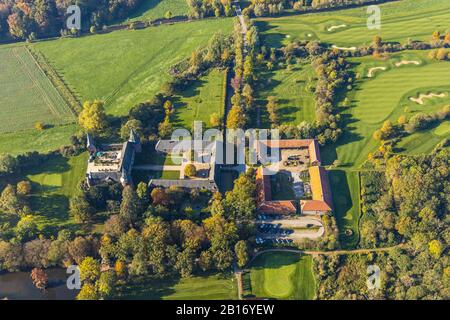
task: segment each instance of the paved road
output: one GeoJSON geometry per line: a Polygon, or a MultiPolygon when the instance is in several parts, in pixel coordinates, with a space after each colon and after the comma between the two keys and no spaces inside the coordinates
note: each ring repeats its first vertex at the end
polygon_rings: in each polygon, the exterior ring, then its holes
{"type": "MultiPolygon", "coordinates": [[[[294,230],[294,233],[281,238],[289,238],[294,240],[311,239],[317,239],[321,237],[325,233],[325,229],[322,222],[319,218],[304,216],[288,219],[264,220],[259,223],[266,223],[281,224],[281,228],[294,230]],[[307,229],[308,224],[316,227],[316,229],[307,229]]],[[[261,237],[266,238],[279,238],[280,236],[273,234],[269,234],[261,237]]]]}

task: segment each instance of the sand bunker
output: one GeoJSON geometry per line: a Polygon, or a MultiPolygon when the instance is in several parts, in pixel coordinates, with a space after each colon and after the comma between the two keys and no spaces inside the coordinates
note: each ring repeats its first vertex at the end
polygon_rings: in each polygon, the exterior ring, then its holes
{"type": "Polygon", "coordinates": [[[385,71],[386,69],[386,67],[373,67],[375,68],[370,68],[368,72],[368,75],[366,75],[370,78],[373,77],[374,71],[381,70],[385,71]]]}
{"type": "Polygon", "coordinates": [[[309,37],[312,37],[312,34],[310,33],[306,35],[309,37]]]}
{"type": "Polygon", "coordinates": [[[357,49],[356,47],[339,47],[335,45],[332,45],[332,48],[340,50],[351,51],[353,51],[357,49]]]}
{"type": "Polygon", "coordinates": [[[397,66],[395,67],[401,67],[399,66],[411,64],[420,65],[420,62],[418,61],[409,61],[403,60],[399,62],[398,61],[395,65],[397,66]]]}
{"type": "Polygon", "coordinates": [[[341,24],[343,25],[332,26],[327,29],[327,31],[328,31],[330,32],[335,30],[338,29],[346,27],[346,26],[345,24],[341,24]]]}
{"type": "Polygon", "coordinates": [[[432,93],[428,94],[420,94],[418,98],[410,97],[409,99],[414,102],[418,104],[423,105],[424,103],[424,99],[430,99],[434,97],[436,97],[443,98],[447,96],[445,93],[435,94],[436,93],[432,93]]]}

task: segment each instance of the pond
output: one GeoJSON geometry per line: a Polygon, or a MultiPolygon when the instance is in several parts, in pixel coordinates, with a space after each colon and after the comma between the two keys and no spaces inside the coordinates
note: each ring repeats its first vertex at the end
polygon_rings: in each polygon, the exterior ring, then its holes
{"type": "Polygon", "coordinates": [[[66,280],[69,275],[67,274],[65,269],[59,268],[46,269],[49,280],[49,287],[45,290],[41,290],[36,288],[33,283],[30,276],[30,272],[20,272],[0,274],[0,299],[6,298],[10,300],[74,300],[79,290],[69,290],[66,285],[66,280]]]}

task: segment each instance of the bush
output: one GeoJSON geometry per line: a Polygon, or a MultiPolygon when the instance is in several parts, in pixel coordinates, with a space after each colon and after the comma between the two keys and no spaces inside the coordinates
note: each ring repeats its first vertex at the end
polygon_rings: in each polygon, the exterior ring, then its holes
{"type": "Polygon", "coordinates": [[[188,177],[195,177],[197,173],[197,171],[195,165],[191,164],[187,164],[184,169],[184,174],[188,177]]]}

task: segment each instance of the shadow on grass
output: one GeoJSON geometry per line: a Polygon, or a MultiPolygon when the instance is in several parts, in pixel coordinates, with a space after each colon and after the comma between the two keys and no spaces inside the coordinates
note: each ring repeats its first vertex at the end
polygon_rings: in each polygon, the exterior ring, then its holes
{"type": "Polygon", "coordinates": [[[301,254],[290,252],[269,252],[261,255],[255,258],[255,259],[251,264],[251,268],[256,270],[269,269],[278,269],[282,267],[300,262],[301,258],[301,254]]]}
{"type": "Polygon", "coordinates": [[[261,42],[266,44],[270,47],[274,47],[279,48],[283,46],[283,41],[286,37],[286,35],[285,34],[277,33],[271,33],[267,34],[266,32],[271,30],[272,29],[276,28],[276,26],[271,26],[268,22],[264,21],[256,21],[255,23],[257,28],[259,31],[261,39],[261,42]]]}
{"type": "Polygon", "coordinates": [[[340,170],[330,170],[328,173],[333,197],[334,213],[339,230],[339,240],[343,248],[352,248],[357,244],[358,238],[358,226],[350,224],[346,216],[348,212],[352,209],[354,205],[347,175],[346,171],[340,170]]]}
{"type": "MultiPolygon", "coordinates": [[[[177,293],[176,285],[180,283],[183,280],[177,276],[173,276],[171,277],[162,278],[144,277],[136,278],[133,282],[124,286],[119,289],[119,293],[120,299],[149,300],[160,300],[164,298],[168,298],[169,296],[177,293]]],[[[229,278],[229,276],[222,274],[216,274],[212,272],[208,272],[193,275],[199,283],[203,281],[207,282],[211,276],[216,276],[220,280],[225,280],[229,278]]],[[[196,297],[192,297],[193,300],[196,297]]]]}

